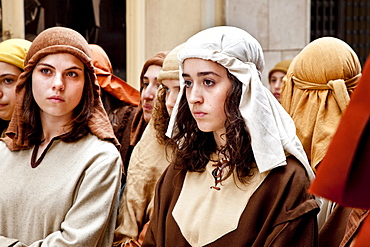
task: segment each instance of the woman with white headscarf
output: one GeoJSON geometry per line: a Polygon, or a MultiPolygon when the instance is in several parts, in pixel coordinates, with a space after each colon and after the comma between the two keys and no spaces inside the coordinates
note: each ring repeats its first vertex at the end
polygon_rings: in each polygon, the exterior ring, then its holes
{"type": "Polygon", "coordinates": [[[157,185],[154,213],[143,246],[315,246],[317,242],[317,215],[319,208],[317,201],[306,190],[314,176],[303,149],[295,133],[295,127],[292,120],[261,81],[260,76],[264,66],[262,49],[258,41],[245,31],[234,27],[213,27],[200,32],[189,39],[178,55],[182,77],[180,81],[181,89],[169,125],[168,133],[177,144],[171,163],[162,176],[157,185]]]}

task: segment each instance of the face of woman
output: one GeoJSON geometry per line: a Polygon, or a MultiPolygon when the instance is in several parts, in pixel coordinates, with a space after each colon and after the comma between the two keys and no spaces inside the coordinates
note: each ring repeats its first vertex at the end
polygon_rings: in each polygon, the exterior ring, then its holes
{"type": "Polygon", "coordinates": [[[276,71],[271,74],[270,83],[270,90],[277,100],[280,102],[280,95],[282,90],[282,86],[283,78],[286,74],[280,71],[276,71]]]}
{"type": "Polygon", "coordinates": [[[199,129],[204,132],[213,132],[219,136],[225,132],[225,125],[226,117],[224,109],[225,102],[228,93],[232,87],[232,83],[228,77],[226,68],[212,61],[194,58],[184,60],[183,77],[185,81],[186,92],[186,96],[190,110],[197,123],[199,129]]]}
{"type": "Polygon", "coordinates": [[[159,84],[157,78],[161,69],[161,66],[155,65],[150,65],[144,75],[143,80],[143,86],[144,84],[141,94],[141,101],[143,109],[144,116],[144,120],[148,123],[152,116],[153,103],[159,86],[159,84]]]}
{"type": "Polygon", "coordinates": [[[67,123],[73,119],[73,111],[80,101],[82,96],[85,78],[84,73],[84,64],[79,59],[72,55],[67,53],[58,53],[49,55],[41,59],[35,67],[32,73],[32,90],[34,98],[41,110],[40,112],[41,118],[48,119],[48,118],[57,119],[61,123],[67,123]]]}
{"type": "Polygon", "coordinates": [[[166,90],[165,103],[168,114],[169,114],[170,117],[172,113],[172,111],[176,102],[177,96],[179,92],[180,88],[179,80],[175,80],[166,79],[162,80],[162,82],[163,86],[164,84],[166,90]]]}
{"type": "Polygon", "coordinates": [[[14,110],[15,104],[15,88],[18,78],[22,71],[17,66],[4,62],[0,62],[0,119],[8,121],[11,119],[14,110]]]}

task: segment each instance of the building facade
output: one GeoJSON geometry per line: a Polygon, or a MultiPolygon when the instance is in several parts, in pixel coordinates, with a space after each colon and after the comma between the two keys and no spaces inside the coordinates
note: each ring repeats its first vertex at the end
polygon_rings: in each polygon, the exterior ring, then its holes
{"type": "Polygon", "coordinates": [[[89,43],[95,43],[103,47],[110,58],[116,74],[135,87],[139,89],[139,77],[142,66],[147,59],[159,51],[170,50],[179,44],[184,42],[192,35],[208,27],[223,25],[237,26],[247,31],[259,41],[264,51],[266,65],[262,75],[263,83],[268,86],[267,76],[270,69],[279,61],[294,58],[310,41],[323,36],[332,36],[340,38],[349,43],[359,56],[363,64],[370,51],[370,2],[366,0],[258,0],[125,0],[67,0],[63,1],[53,0],[2,0],[2,31],[3,39],[19,37],[25,37],[30,40],[45,28],[57,25],[70,27],[75,29],[85,36],[89,43]]]}

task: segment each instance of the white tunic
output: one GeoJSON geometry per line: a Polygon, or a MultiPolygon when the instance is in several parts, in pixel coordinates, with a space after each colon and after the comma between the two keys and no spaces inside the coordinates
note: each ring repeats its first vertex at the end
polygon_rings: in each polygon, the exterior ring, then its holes
{"type": "Polygon", "coordinates": [[[57,140],[53,142],[40,164],[35,168],[31,168],[31,158],[33,149],[11,152],[6,146],[4,142],[0,142],[0,237],[0,246],[4,246],[1,241],[10,241],[4,238],[12,238],[18,240],[27,246],[111,246],[116,221],[121,174],[121,160],[119,152],[113,144],[99,139],[90,134],[76,142],[68,143],[57,140]]]}

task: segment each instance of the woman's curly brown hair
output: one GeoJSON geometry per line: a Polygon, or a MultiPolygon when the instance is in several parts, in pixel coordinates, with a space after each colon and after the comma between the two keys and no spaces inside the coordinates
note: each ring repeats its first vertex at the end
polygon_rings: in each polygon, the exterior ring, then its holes
{"type": "Polygon", "coordinates": [[[156,138],[159,144],[166,144],[168,139],[169,139],[165,134],[167,129],[170,118],[165,104],[166,102],[166,92],[167,88],[162,84],[158,90],[152,113],[152,120],[154,124],[154,128],[156,131],[156,138]]]}
{"type": "Polygon", "coordinates": [[[238,179],[243,183],[248,182],[248,177],[252,175],[252,170],[255,166],[255,160],[251,145],[251,140],[244,120],[240,113],[239,106],[242,90],[242,83],[233,75],[228,72],[228,77],[232,83],[232,87],[227,96],[225,103],[225,112],[227,119],[225,122],[226,133],[224,135],[226,142],[218,151],[212,132],[203,132],[198,129],[196,121],[192,116],[187,101],[185,91],[182,96],[179,106],[178,113],[176,117],[174,129],[174,135],[171,141],[177,144],[174,150],[174,154],[172,162],[176,168],[199,172],[204,171],[207,164],[211,158],[211,154],[216,152],[220,156],[225,156],[228,160],[229,172],[222,180],[232,175],[235,168],[238,179]]]}

